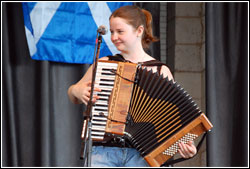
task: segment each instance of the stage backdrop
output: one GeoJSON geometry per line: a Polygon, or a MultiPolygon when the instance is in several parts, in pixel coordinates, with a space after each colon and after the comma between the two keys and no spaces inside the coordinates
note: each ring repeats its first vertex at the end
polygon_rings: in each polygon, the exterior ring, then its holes
{"type": "Polygon", "coordinates": [[[206,84],[206,97],[207,113],[214,126],[213,130],[209,135],[207,143],[208,162],[208,166],[248,166],[248,121],[249,117],[248,106],[248,26],[248,3],[207,3],[206,6],[206,84]]]}
{"type": "MultiPolygon", "coordinates": [[[[2,28],[2,105],[2,166],[19,166],[23,167],[36,166],[81,166],[81,161],[79,160],[80,150],[80,138],[82,126],[82,116],[81,112],[86,108],[81,105],[75,105],[70,102],[67,95],[67,90],[70,85],[78,81],[82,76],[88,67],[88,65],[58,63],[46,61],[36,61],[31,59],[29,53],[25,35],[23,16],[21,3],[3,3],[2,28]]],[[[247,85],[248,71],[247,66],[248,62],[247,47],[248,32],[247,3],[209,3],[206,7],[206,36],[207,50],[206,61],[207,83],[206,87],[207,101],[207,114],[214,125],[214,127],[207,140],[208,166],[247,166],[248,156],[248,111],[247,106],[248,100],[248,83],[247,85]]],[[[155,11],[160,6],[155,5],[153,9],[155,11]]],[[[160,48],[152,47],[156,51],[160,48]]]]}

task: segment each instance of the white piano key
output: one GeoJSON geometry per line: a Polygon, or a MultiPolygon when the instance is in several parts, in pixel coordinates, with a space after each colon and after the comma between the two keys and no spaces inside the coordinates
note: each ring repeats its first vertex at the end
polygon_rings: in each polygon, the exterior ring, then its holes
{"type": "Polygon", "coordinates": [[[106,122],[104,121],[96,121],[94,118],[92,122],[94,124],[101,124],[106,125],[106,122]]]}
{"type": "Polygon", "coordinates": [[[104,130],[105,131],[106,126],[92,125],[92,130],[104,130]]]}
{"type": "MultiPolygon", "coordinates": [[[[96,89],[97,88],[102,88],[100,87],[104,88],[105,87],[104,86],[97,84],[95,84],[96,89]]],[[[108,90],[112,90],[113,88],[113,86],[105,86],[106,89],[108,90]]]]}
{"type": "Polygon", "coordinates": [[[106,123],[107,122],[107,118],[106,117],[102,117],[98,116],[100,117],[94,116],[91,118],[95,121],[96,120],[103,120],[104,122],[104,119],[106,123]]]}
{"type": "Polygon", "coordinates": [[[99,124],[102,125],[106,125],[107,121],[107,118],[103,117],[96,117],[92,119],[92,121],[95,125],[99,124]]]}
{"type": "Polygon", "coordinates": [[[94,115],[99,116],[103,116],[104,114],[104,116],[108,115],[108,112],[107,111],[103,111],[95,110],[93,108],[92,113],[94,115]]]}
{"type": "MultiPolygon", "coordinates": [[[[104,104],[102,107],[107,109],[106,111],[101,111],[94,108],[97,106],[93,106],[93,110],[99,112],[104,112],[108,113],[108,108],[108,104],[105,108],[104,106],[104,104]]],[[[96,105],[99,106],[101,105],[96,105]]]]}
{"type": "Polygon", "coordinates": [[[109,96],[98,96],[99,98],[99,100],[104,100],[108,101],[109,100],[109,96]]]}
{"type": "Polygon", "coordinates": [[[92,119],[95,126],[96,125],[106,126],[107,121],[97,121],[96,119],[92,119]]]}
{"type": "Polygon", "coordinates": [[[108,102],[106,101],[98,100],[94,103],[97,104],[107,105],[108,107],[108,102]]]}
{"type": "Polygon", "coordinates": [[[108,106],[105,106],[105,107],[97,105],[98,106],[94,106],[94,110],[99,111],[104,111],[104,112],[108,111],[108,106]]]}
{"type": "Polygon", "coordinates": [[[104,75],[106,74],[102,75],[101,73],[97,74],[100,76],[96,76],[96,80],[102,79],[111,80],[115,80],[115,77],[117,76],[113,75],[104,75]]]}
{"type": "Polygon", "coordinates": [[[103,117],[101,116],[106,117],[108,114],[108,112],[99,111],[93,110],[92,113],[93,117],[94,115],[96,116],[103,117]]]}
{"type": "Polygon", "coordinates": [[[98,67],[116,67],[119,65],[116,63],[112,63],[102,62],[98,62],[98,67]]]}
{"type": "Polygon", "coordinates": [[[98,65],[117,65],[117,63],[109,62],[98,62],[98,65]]]}
{"type": "Polygon", "coordinates": [[[92,136],[92,139],[97,140],[103,140],[104,138],[104,136],[92,136]]]}
{"type": "Polygon", "coordinates": [[[104,135],[106,133],[104,132],[92,131],[91,130],[91,134],[95,135],[93,134],[100,135],[104,135]]]}
{"type": "Polygon", "coordinates": [[[117,66],[111,65],[99,65],[96,67],[100,70],[104,70],[104,71],[108,69],[117,69],[117,66]]]}
{"type": "Polygon", "coordinates": [[[92,114],[99,115],[100,115],[100,113],[106,116],[108,115],[108,112],[106,111],[104,111],[92,110],[92,114]]]}

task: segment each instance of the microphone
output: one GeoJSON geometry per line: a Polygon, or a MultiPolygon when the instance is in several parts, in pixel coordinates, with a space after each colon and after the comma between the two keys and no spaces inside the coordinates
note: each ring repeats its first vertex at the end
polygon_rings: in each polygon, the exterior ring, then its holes
{"type": "Polygon", "coordinates": [[[105,35],[108,31],[109,30],[105,27],[107,26],[102,25],[100,27],[99,25],[97,32],[103,35],[105,35]]]}

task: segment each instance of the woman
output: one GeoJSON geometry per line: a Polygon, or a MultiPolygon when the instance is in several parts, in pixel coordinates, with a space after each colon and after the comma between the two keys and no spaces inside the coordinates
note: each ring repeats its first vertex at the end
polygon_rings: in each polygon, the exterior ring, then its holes
{"type": "MultiPolygon", "coordinates": [[[[135,6],[125,6],[120,8],[113,12],[109,19],[110,23],[111,40],[116,47],[121,53],[115,57],[104,57],[99,60],[112,60],[117,57],[117,58],[135,63],[149,63],[155,59],[146,53],[143,49],[147,49],[150,43],[158,40],[152,34],[152,29],[151,25],[152,19],[152,15],[148,11],[139,8],[135,6]]],[[[111,144],[93,144],[92,159],[92,166],[121,167],[143,167],[148,165],[136,150],[127,146],[123,147],[116,143],[111,142],[111,144]]],[[[92,72],[92,66],[91,66],[81,80],[75,84],[71,86],[68,90],[68,94],[71,101],[76,104],[85,103],[83,104],[87,105],[90,96],[92,72]]],[[[194,156],[196,153],[196,148],[193,144],[193,141],[186,144],[182,143],[179,144],[180,149],[178,150],[182,157],[187,158],[194,156]]],[[[174,79],[170,71],[166,65],[162,64],[162,66],[152,66],[152,65],[145,67],[148,69],[152,69],[153,72],[157,72],[170,79],[174,79]]],[[[93,103],[98,99],[98,96],[93,96],[93,103]]],[[[101,90],[95,87],[94,91],[99,91],[101,90]]]]}

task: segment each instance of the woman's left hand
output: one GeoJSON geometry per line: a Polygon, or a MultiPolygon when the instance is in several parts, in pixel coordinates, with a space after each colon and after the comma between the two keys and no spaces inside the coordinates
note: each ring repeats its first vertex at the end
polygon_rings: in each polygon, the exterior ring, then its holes
{"type": "Polygon", "coordinates": [[[179,150],[178,150],[180,154],[183,158],[190,158],[194,156],[197,152],[197,150],[195,146],[193,141],[191,141],[186,144],[182,143],[184,142],[179,143],[179,150]]]}

